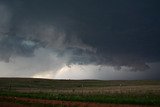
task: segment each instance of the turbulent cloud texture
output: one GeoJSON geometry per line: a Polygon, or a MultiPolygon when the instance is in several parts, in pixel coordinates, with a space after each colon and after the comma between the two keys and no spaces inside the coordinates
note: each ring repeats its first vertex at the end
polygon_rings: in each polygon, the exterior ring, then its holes
{"type": "Polygon", "coordinates": [[[85,66],[86,70],[90,68],[95,68],[87,65],[95,66],[97,69],[106,68],[102,71],[108,72],[106,66],[113,68],[117,71],[126,71],[124,68],[127,68],[127,71],[150,71],[152,72],[153,68],[152,64],[159,64],[160,58],[160,30],[159,32],[160,26],[159,1],[157,0],[152,1],[148,0],[137,1],[131,0],[114,0],[110,1],[106,0],[84,0],[80,1],[70,0],[66,1],[62,0],[16,0],[12,1],[8,0],[0,0],[0,60],[1,72],[5,70],[6,72],[3,76],[21,76],[26,75],[35,77],[44,73],[42,72],[47,72],[49,77],[67,66],[69,67],[85,66]]]}

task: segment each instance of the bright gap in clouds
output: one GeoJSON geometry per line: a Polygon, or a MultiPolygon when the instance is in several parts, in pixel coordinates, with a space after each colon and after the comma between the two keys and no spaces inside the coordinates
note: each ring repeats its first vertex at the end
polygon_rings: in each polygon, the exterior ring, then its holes
{"type": "Polygon", "coordinates": [[[37,74],[32,77],[35,78],[42,78],[59,79],[90,79],[107,80],[132,80],[136,78],[137,79],[150,79],[150,75],[154,72],[147,71],[149,72],[131,72],[127,70],[130,69],[126,67],[122,67],[122,69],[118,71],[114,67],[110,66],[91,65],[81,65],[73,64],[75,65],[68,66],[64,66],[55,72],[56,71],[48,71],[40,73],[37,74]]]}
{"type": "Polygon", "coordinates": [[[14,58],[8,63],[1,61],[0,62],[0,69],[1,77],[28,77],[39,78],[58,79],[90,79],[109,80],[122,80],[141,79],[154,79],[151,77],[154,77],[159,74],[159,63],[157,63],[149,64],[151,68],[147,71],[137,72],[130,71],[129,68],[123,66],[121,69],[116,69],[112,66],[102,65],[89,64],[83,65],[75,64],[71,64],[68,66],[66,65],[69,60],[71,56],[69,53],[63,56],[58,56],[57,52],[53,50],[54,51],[48,50],[50,49],[39,48],[34,52],[35,56],[27,58],[25,57],[16,57],[14,58]]]}
{"type": "MultiPolygon", "coordinates": [[[[99,78],[101,74],[102,76],[103,71],[102,69],[104,68],[99,65],[81,65],[73,64],[75,65],[66,66],[66,65],[64,66],[60,69],[56,71],[56,74],[55,71],[47,71],[35,74],[33,77],[34,78],[43,78],[58,79],[101,79],[99,78]]],[[[114,68],[113,70],[112,67],[104,67],[105,70],[107,70],[107,72],[113,72],[114,68]]]]}
{"type": "Polygon", "coordinates": [[[97,66],[89,65],[74,65],[70,66],[65,66],[58,71],[55,76],[55,79],[85,79],[89,78],[89,79],[93,78],[94,73],[92,73],[94,67],[95,69],[96,67],[97,66]]]}

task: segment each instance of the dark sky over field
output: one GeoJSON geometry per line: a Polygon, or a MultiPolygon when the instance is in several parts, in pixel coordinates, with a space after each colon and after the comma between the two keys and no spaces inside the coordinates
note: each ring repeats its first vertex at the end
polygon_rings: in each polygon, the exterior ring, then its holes
{"type": "Polygon", "coordinates": [[[58,79],[60,78],[65,79],[140,79],[160,79],[160,12],[160,0],[0,0],[0,77],[38,77],[58,79]]]}

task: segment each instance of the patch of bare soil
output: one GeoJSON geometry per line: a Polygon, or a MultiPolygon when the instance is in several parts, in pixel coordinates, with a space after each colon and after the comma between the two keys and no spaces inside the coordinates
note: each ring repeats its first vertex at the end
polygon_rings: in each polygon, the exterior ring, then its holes
{"type": "MultiPolygon", "coordinates": [[[[157,106],[141,105],[137,105],[121,104],[102,104],[98,103],[86,102],[79,102],[67,101],[51,100],[34,99],[30,98],[26,98],[12,97],[0,97],[0,99],[5,99],[9,101],[19,101],[31,103],[36,104],[43,104],[54,105],[52,106],[57,105],[59,105],[63,107],[63,106],[68,107],[155,107],[157,106]]],[[[24,105],[16,104],[12,102],[0,102],[0,107],[28,107],[30,106],[24,105]]]]}
{"type": "Polygon", "coordinates": [[[29,107],[29,106],[18,104],[13,103],[9,102],[0,102],[0,107],[29,107]]]}

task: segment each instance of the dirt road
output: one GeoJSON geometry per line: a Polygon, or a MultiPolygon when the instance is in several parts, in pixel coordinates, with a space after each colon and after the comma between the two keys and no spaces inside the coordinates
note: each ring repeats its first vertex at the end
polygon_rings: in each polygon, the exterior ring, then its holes
{"type": "Polygon", "coordinates": [[[46,105],[53,105],[55,107],[54,105],[55,105],[59,106],[57,105],[64,107],[62,106],[69,107],[157,107],[157,106],[141,105],[136,105],[120,104],[102,104],[98,103],[86,102],[79,102],[67,101],[51,100],[34,99],[30,98],[26,98],[12,97],[11,97],[0,97],[0,99],[2,99],[7,101],[9,102],[1,102],[0,100],[0,107],[32,107],[30,106],[35,107],[39,107],[38,105],[36,106],[36,104],[44,104],[45,106],[46,107],[46,105]],[[34,105],[21,104],[13,103],[17,101],[26,102],[32,104],[34,105]]]}

